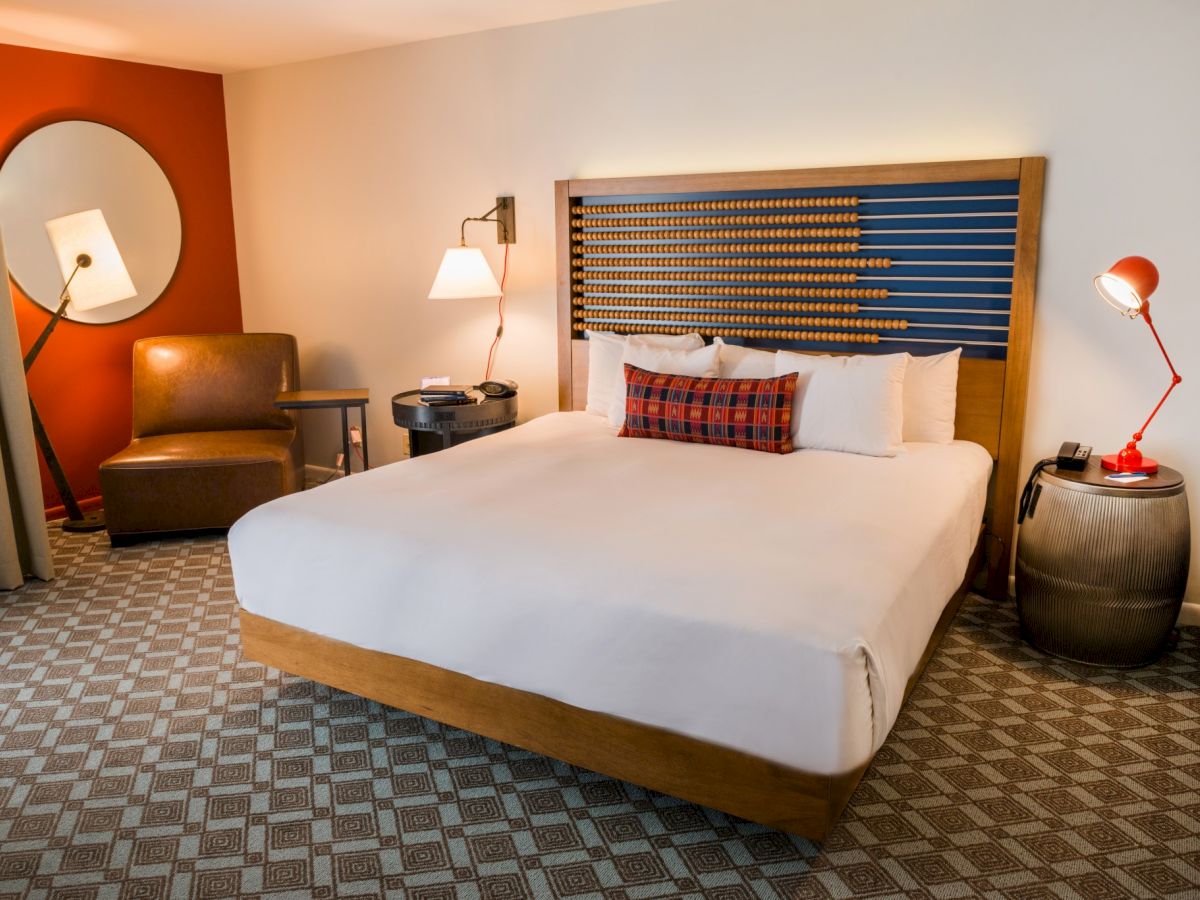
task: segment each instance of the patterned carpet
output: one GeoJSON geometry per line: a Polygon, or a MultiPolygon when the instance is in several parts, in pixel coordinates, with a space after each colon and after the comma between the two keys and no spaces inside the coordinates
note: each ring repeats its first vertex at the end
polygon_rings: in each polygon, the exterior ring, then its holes
{"type": "Polygon", "coordinates": [[[110,550],[104,538],[54,532],[61,578],[0,595],[0,897],[216,898],[233,896],[458,898],[843,897],[852,896],[1082,898],[1200,894],[1200,642],[1193,628],[1160,664],[1135,672],[1105,672],[1060,664],[1019,643],[1013,609],[969,599],[832,837],[823,847],[240,661],[235,605],[224,540],[210,537],[110,550]]]}

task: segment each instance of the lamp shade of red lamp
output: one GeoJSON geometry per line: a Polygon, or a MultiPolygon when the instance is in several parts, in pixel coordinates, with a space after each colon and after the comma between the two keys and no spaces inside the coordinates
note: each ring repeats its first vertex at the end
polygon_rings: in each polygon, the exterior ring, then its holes
{"type": "Polygon", "coordinates": [[[1095,277],[1095,285],[1102,298],[1127,318],[1142,318],[1150,329],[1171,373],[1171,383],[1144,423],[1132,436],[1126,447],[1117,453],[1103,456],[1101,461],[1104,468],[1121,472],[1143,472],[1151,474],[1158,470],[1158,461],[1143,456],[1138,446],[1146,429],[1168,397],[1182,379],[1175,369],[1154,325],[1150,312],[1149,298],[1158,286],[1159,279],[1158,270],[1150,260],[1139,256],[1129,256],[1119,260],[1105,272],[1095,277]]]}

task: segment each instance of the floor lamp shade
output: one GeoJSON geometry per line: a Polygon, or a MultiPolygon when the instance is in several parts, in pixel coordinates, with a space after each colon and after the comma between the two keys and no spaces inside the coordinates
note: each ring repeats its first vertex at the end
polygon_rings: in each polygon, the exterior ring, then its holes
{"type": "Polygon", "coordinates": [[[69,282],[70,302],[77,310],[89,310],[136,296],[137,292],[101,210],[94,209],[46,221],[45,226],[65,282],[69,282]],[[81,263],[81,256],[90,260],[87,264],[81,263]]]}
{"type": "Polygon", "coordinates": [[[428,297],[433,300],[452,299],[495,299],[501,296],[502,290],[480,248],[462,246],[447,248],[428,297]]]}

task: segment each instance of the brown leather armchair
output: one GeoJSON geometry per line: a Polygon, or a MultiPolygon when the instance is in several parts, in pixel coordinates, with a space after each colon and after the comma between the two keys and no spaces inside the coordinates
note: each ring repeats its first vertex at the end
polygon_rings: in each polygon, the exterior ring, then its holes
{"type": "Polygon", "coordinates": [[[298,360],[295,338],[285,334],[217,334],[149,338],[136,341],[133,350],[133,441],[100,465],[100,483],[110,538],[115,546],[168,532],[207,530],[228,527],[248,510],[267,501],[301,489],[304,484],[303,442],[297,414],[274,408],[276,393],[297,389],[298,360]]]}

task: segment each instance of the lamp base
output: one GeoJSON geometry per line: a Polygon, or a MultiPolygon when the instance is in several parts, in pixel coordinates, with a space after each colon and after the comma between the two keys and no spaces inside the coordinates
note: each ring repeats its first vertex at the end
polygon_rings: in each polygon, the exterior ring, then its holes
{"type": "Polygon", "coordinates": [[[97,511],[84,513],[80,519],[65,519],[61,526],[63,531],[71,533],[88,533],[103,530],[107,527],[102,509],[97,511]]]}
{"type": "Polygon", "coordinates": [[[1122,453],[1103,455],[1100,462],[1103,468],[1118,472],[1143,472],[1147,474],[1153,474],[1157,472],[1159,467],[1157,460],[1142,456],[1135,461],[1132,461],[1122,458],[1122,453]]]}

